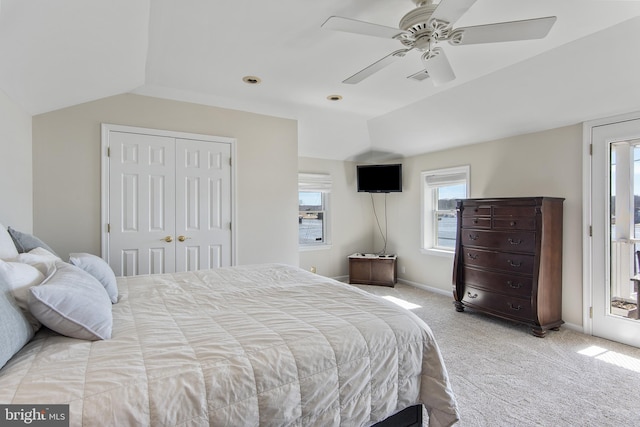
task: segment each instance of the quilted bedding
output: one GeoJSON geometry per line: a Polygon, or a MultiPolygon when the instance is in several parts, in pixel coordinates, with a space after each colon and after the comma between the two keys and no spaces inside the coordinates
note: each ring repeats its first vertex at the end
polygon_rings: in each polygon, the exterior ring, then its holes
{"type": "Polygon", "coordinates": [[[64,337],[43,329],[0,372],[0,403],[47,404],[70,404],[70,425],[157,426],[368,426],[418,402],[426,406],[430,426],[448,426],[457,421],[457,407],[440,353],[429,327],[413,313],[348,285],[286,265],[270,264],[179,273],[118,278],[120,299],[113,307],[113,339],[102,341],[86,341],[64,337]]]}

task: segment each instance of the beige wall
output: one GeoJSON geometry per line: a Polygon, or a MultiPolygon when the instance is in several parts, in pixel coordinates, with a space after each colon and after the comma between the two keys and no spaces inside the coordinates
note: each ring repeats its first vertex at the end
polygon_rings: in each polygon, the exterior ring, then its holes
{"type": "Polygon", "coordinates": [[[24,111],[0,90],[0,201],[0,222],[5,226],[11,226],[16,229],[31,233],[33,224],[32,171],[32,154],[31,131],[32,121],[31,116],[24,111]]]}
{"type": "Polygon", "coordinates": [[[471,177],[471,197],[551,196],[564,198],[563,263],[563,320],[574,325],[582,325],[582,126],[577,125],[547,131],[519,136],[406,158],[403,163],[404,192],[388,199],[389,225],[390,223],[388,251],[398,253],[399,278],[447,291],[452,289],[452,277],[453,257],[444,257],[425,254],[420,251],[420,204],[421,196],[420,173],[427,170],[464,165],[470,165],[471,177]]]}
{"type": "Polygon", "coordinates": [[[312,267],[316,267],[317,273],[325,276],[334,277],[344,276],[348,274],[348,256],[356,252],[370,251],[373,243],[373,236],[371,232],[373,218],[369,194],[360,193],[356,192],[355,163],[302,157],[299,160],[299,171],[306,173],[325,173],[332,176],[332,190],[330,196],[331,249],[300,250],[299,266],[308,270],[312,267]]]}
{"type": "MultiPolygon", "coordinates": [[[[582,126],[576,125],[542,132],[524,135],[406,158],[403,162],[403,193],[391,193],[386,196],[388,234],[387,252],[398,254],[399,278],[414,283],[431,287],[449,293],[452,289],[453,256],[436,256],[421,252],[420,217],[421,190],[420,175],[422,171],[470,164],[471,176],[471,197],[551,196],[564,198],[563,261],[563,320],[580,328],[582,320],[582,126]]],[[[332,214],[334,247],[328,251],[300,252],[300,265],[305,268],[317,266],[319,274],[335,277],[348,275],[347,255],[357,251],[379,251],[384,245],[372,213],[371,199],[368,194],[357,193],[355,189],[355,164],[350,162],[321,161],[316,159],[300,158],[300,172],[330,172],[334,179],[332,214]]],[[[384,194],[373,195],[381,223],[384,228],[384,194]]]]}
{"type": "Polygon", "coordinates": [[[100,254],[101,123],[107,123],[237,138],[237,157],[233,160],[236,169],[237,247],[237,263],[283,262],[296,265],[298,260],[296,209],[297,205],[297,123],[292,120],[194,104],[127,94],[78,105],[33,117],[33,213],[33,229],[38,236],[48,243],[64,258],[70,252],[82,251],[100,254]]]}

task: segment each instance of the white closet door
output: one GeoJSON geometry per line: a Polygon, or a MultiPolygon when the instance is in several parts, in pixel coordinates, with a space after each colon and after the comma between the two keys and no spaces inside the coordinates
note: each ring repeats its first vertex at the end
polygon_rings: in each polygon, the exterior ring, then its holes
{"type": "Polygon", "coordinates": [[[175,247],[174,243],[175,229],[175,138],[122,132],[110,132],[109,139],[110,150],[109,189],[109,262],[116,274],[125,276],[154,273],[173,272],[175,268],[175,247]]]}
{"type": "Polygon", "coordinates": [[[231,265],[231,165],[231,148],[229,144],[185,139],[176,139],[176,271],[190,271],[231,265]]]}

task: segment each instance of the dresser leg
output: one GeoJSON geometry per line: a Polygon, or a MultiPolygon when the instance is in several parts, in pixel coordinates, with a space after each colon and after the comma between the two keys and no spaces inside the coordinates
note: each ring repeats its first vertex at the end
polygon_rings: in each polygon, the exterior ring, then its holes
{"type": "Polygon", "coordinates": [[[546,330],[543,330],[542,328],[535,326],[533,327],[532,328],[532,334],[537,337],[544,338],[546,335],[546,330]]]}
{"type": "Polygon", "coordinates": [[[464,306],[461,302],[457,301],[454,301],[453,303],[457,312],[464,312],[464,306]]]}

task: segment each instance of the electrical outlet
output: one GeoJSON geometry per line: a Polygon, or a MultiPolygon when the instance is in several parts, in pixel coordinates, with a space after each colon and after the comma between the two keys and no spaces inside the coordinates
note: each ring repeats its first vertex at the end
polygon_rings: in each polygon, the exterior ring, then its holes
{"type": "Polygon", "coordinates": [[[401,267],[401,272],[402,274],[406,274],[406,267],[404,266],[401,267]]]}

